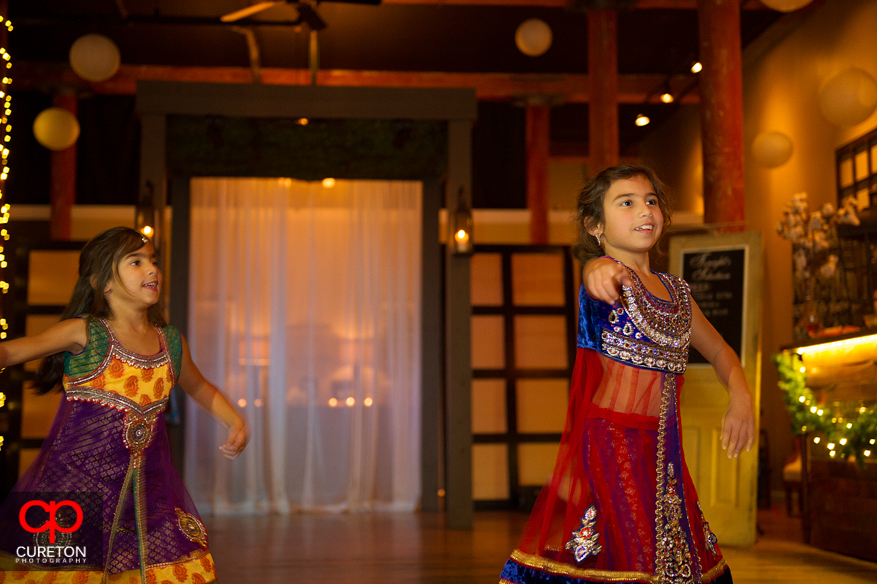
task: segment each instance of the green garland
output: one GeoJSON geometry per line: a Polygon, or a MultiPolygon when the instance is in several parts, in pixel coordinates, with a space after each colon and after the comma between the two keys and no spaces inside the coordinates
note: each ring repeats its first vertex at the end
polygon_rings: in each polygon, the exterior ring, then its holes
{"type": "Polygon", "coordinates": [[[817,443],[823,442],[833,458],[847,459],[854,455],[859,467],[863,466],[865,459],[873,456],[877,457],[877,412],[873,409],[860,413],[856,419],[842,419],[828,406],[819,406],[812,392],[807,386],[807,378],[799,354],[784,352],[772,356],[779,375],[778,385],[784,392],[785,405],[792,417],[791,426],[793,434],[800,436],[810,434],[817,443]]]}

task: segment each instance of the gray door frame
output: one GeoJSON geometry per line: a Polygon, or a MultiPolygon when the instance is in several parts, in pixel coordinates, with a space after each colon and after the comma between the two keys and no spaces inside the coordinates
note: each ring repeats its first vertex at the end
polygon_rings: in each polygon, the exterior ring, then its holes
{"type": "MultiPolygon", "coordinates": [[[[176,298],[188,299],[188,265],[189,232],[188,185],[168,185],[167,158],[167,115],[210,115],[247,118],[386,119],[434,120],[448,122],[448,161],[443,194],[438,181],[424,181],[422,308],[422,479],[421,506],[424,511],[438,511],[440,480],[440,412],[444,393],[445,429],[445,478],[447,525],[453,529],[471,529],[473,517],[471,465],[471,409],[470,286],[469,257],[454,255],[450,247],[445,245],[444,324],[441,320],[440,257],[435,250],[439,230],[438,215],[442,196],[451,218],[461,191],[471,207],[471,128],[477,112],[475,89],[448,89],[250,85],[151,81],[137,82],[136,107],[141,119],[141,145],[140,190],[152,189],[155,207],[162,213],[168,201],[168,188],[174,188],[174,210],[173,233],[163,236],[175,256],[169,282],[176,298]],[[444,327],[445,348],[440,344],[444,327]]],[[[187,302],[170,303],[172,320],[185,331],[188,309],[187,302]]]]}

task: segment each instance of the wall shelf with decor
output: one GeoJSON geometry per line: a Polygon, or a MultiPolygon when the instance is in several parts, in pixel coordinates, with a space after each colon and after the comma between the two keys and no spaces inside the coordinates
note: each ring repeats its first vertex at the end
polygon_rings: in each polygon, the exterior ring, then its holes
{"type": "Polygon", "coordinates": [[[877,128],[870,132],[836,149],[837,203],[840,208],[847,197],[854,197],[858,207],[859,225],[845,224],[837,226],[839,265],[843,284],[847,297],[843,307],[833,306],[839,313],[834,320],[843,319],[843,310],[847,311],[846,324],[856,326],[877,326],[877,319],[874,294],[877,289],[877,128]]]}
{"type": "Polygon", "coordinates": [[[877,522],[877,389],[877,333],[873,330],[803,343],[786,348],[773,358],[779,373],[779,387],[785,394],[785,404],[791,415],[793,433],[801,439],[802,520],[805,541],[818,548],[877,561],[877,532],[872,528],[877,522]]]}

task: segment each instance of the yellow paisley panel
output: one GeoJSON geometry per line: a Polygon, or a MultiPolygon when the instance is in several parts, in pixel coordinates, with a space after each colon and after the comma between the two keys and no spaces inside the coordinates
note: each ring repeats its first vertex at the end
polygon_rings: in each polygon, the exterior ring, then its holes
{"type": "Polygon", "coordinates": [[[95,378],[84,383],[80,386],[103,390],[128,398],[137,403],[142,407],[161,400],[167,397],[173,385],[173,376],[170,366],[166,363],[156,367],[143,369],[129,365],[113,355],[110,363],[103,372],[95,378]]]}

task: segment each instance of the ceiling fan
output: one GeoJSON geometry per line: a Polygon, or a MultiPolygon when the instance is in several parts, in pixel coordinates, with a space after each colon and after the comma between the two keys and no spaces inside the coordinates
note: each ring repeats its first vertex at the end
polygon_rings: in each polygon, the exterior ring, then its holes
{"type": "MultiPolygon", "coordinates": [[[[321,30],[326,28],[326,24],[315,11],[314,6],[319,2],[315,2],[314,5],[296,0],[276,0],[272,1],[263,1],[225,15],[219,19],[224,23],[235,22],[246,18],[275,6],[287,4],[294,4],[299,14],[299,19],[313,30],[321,30]]],[[[380,4],[380,0],[326,0],[329,1],[376,5],[380,4]]]]}

